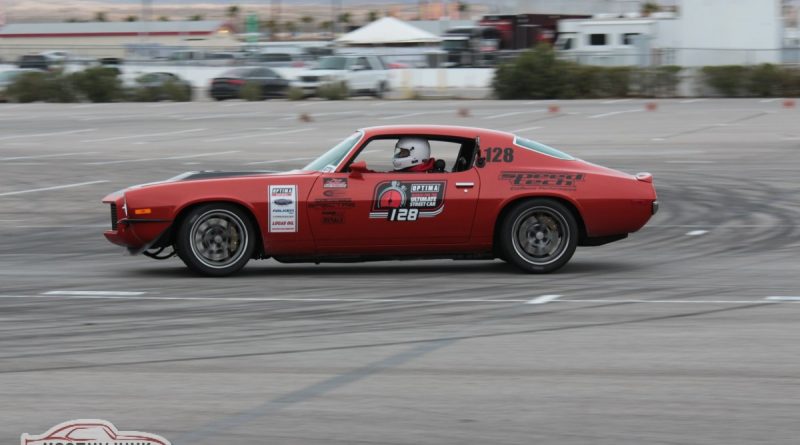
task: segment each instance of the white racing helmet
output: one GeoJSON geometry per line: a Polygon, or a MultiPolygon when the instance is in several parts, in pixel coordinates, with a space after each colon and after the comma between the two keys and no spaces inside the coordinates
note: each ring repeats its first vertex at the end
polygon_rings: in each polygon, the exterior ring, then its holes
{"type": "Polygon", "coordinates": [[[417,165],[422,164],[430,158],[430,146],[428,140],[424,138],[414,137],[402,137],[396,143],[393,160],[393,165],[395,170],[400,170],[417,165]]]}

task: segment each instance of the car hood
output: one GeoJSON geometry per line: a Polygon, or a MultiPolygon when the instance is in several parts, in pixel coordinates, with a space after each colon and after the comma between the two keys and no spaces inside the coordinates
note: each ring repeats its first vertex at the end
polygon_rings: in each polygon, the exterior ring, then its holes
{"type": "Polygon", "coordinates": [[[146,183],[131,186],[112,193],[105,197],[103,201],[112,201],[126,192],[156,187],[163,187],[172,184],[182,183],[192,181],[199,181],[251,177],[265,177],[276,178],[301,175],[309,175],[318,174],[318,172],[295,170],[282,172],[278,171],[258,170],[256,171],[193,171],[183,173],[165,180],[146,183]]]}

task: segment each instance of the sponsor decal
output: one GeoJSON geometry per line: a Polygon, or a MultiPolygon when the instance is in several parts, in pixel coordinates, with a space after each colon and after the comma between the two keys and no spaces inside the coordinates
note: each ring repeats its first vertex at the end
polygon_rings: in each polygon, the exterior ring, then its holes
{"type": "Polygon", "coordinates": [[[373,204],[370,214],[371,219],[386,219],[390,221],[415,221],[419,218],[427,218],[434,217],[442,213],[444,206],[444,194],[446,182],[442,181],[385,181],[377,184],[373,200],[373,204]]]}
{"type": "Polygon", "coordinates": [[[348,178],[323,178],[323,188],[338,189],[344,188],[348,188],[348,178]]]}
{"type": "Polygon", "coordinates": [[[282,233],[297,232],[297,185],[270,185],[268,190],[269,208],[269,232],[282,233]]]}
{"type": "Polygon", "coordinates": [[[109,421],[98,419],[80,419],[61,423],[53,427],[42,435],[36,435],[25,433],[21,434],[21,445],[93,445],[97,444],[108,445],[170,445],[169,441],[162,436],[151,433],[136,431],[120,431],[109,421]]]}
{"type": "Polygon", "coordinates": [[[308,204],[308,207],[312,209],[346,209],[355,208],[355,203],[351,199],[347,198],[341,198],[327,199],[321,198],[323,199],[316,199],[312,202],[308,204]]]}
{"type": "Polygon", "coordinates": [[[578,182],[584,181],[586,175],[582,173],[548,172],[514,171],[504,171],[499,175],[499,179],[510,183],[512,189],[561,189],[572,190],[576,189],[578,182]]]}
{"type": "Polygon", "coordinates": [[[324,224],[333,225],[340,224],[344,224],[344,212],[340,211],[332,210],[322,210],[322,221],[320,221],[324,224]]]}
{"type": "Polygon", "coordinates": [[[322,194],[326,197],[335,197],[346,196],[346,190],[338,189],[331,189],[327,190],[324,190],[322,194]]]}

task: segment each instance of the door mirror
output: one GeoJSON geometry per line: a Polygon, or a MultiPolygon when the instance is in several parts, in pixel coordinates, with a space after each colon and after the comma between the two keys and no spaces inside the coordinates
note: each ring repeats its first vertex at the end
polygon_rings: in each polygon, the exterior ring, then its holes
{"type": "Polygon", "coordinates": [[[362,178],[363,173],[369,172],[367,165],[365,161],[359,161],[351,164],[349,168],[351,178],[358,179],[362,178]]]}

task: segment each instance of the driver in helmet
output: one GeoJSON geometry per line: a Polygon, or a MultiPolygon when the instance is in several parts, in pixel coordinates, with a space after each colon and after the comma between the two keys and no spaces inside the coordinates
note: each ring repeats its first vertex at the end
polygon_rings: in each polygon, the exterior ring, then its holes
{"type": "Polygon", "coordinates": [[[398,172],[432,172],[435,166],[435,159],[430,156],[430,145],[427,139],[418,137],[403,137],[398,140],[395,147],[393,162],[394,169],[398,172]]]}

